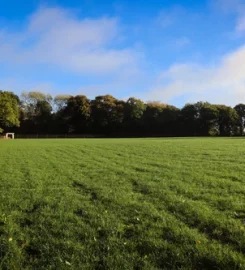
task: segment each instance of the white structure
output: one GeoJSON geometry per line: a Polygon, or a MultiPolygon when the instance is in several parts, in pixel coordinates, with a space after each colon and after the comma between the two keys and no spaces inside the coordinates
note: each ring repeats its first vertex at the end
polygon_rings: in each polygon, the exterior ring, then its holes
{"type": "Polygon", "coordinates": [[[6,139],[14,139],[15,138],[15,134],[13,133],[6,133],[4,137],[6,139]]]}

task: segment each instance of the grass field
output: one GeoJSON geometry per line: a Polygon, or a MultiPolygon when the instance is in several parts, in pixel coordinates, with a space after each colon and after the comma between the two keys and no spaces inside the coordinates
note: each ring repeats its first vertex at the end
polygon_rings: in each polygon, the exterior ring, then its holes
{"type": "Polygon", "coordinates": [[[245,269],[245,140],[237,138],[194,139],[116,139],[30,140],[0,141],[0,269],[230,269],[245,269]]]}

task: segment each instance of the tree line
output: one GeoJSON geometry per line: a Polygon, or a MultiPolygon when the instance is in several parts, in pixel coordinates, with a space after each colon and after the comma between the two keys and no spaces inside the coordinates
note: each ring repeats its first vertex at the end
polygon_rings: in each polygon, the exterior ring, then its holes
{"type": "Polygon", "coordinates": [[[20,96],[8,91],[0,91],[0,132],[15,132],[19,134],[94,134],[110,136],[203,136],[241,136],[245,134],[245,104],[238,104],[234,108],[225,105],[213,104],[206,102],[189,103],[180,109],[174,106],[157,102],[148,102],[146,103],[139,99],[132,97],[125,101],[117,99],[110,95],[104,95],[98,96],[91,100],[84,95],[78,95],[74,96],[66,95],[59,95],[53,98],[51,95],[35,91],[29,92],[23,92],[20,96]]]}

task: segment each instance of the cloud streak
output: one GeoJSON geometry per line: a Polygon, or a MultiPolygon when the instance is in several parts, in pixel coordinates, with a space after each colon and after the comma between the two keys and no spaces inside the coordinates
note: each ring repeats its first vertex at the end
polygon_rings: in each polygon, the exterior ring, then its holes
{"type": "Polygon", "coordinates": [[[12,64],[30,65],[41,64],[48,64],[68,70],[84,74],[103,74],[117,72],[137,65],[137,54],[133,48],[124,47],[120,48],[113,46],[117,41],[120,36],[119,24],[117,19],[104,17],[96,19],[80,18],[76,17],[74,13],[60,8],[41,8],[29,18],[26,28],[22,31],[13,33],[4,31],[0,31],[0,61],[12,64]]]}
{"type": "Polygon", "coordinates": [[[206,65],[208,66],[193,63],[181,64],[175,64],[165,71],[161,73],[154,87],[143,96],[144,99],[159,100],[170,103],[174,100],[182,96],[186,96],[188,102],[195,102],[201,100],[216,103],[223,103],[233,105],[241,102],[245,103],[245,45],[236,50],[226,55],[215,65],[206,65]]]}

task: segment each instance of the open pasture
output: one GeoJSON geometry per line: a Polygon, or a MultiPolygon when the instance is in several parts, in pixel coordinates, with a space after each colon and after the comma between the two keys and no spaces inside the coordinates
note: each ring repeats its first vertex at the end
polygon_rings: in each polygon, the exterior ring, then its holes
{"type": "Polygon", "coordinates": [[[96,139],[52,140],[0,140],[0,269],[230,269],[245,269],[245,140],[241,138],[166,138],[164,139],[96,139]]]}

